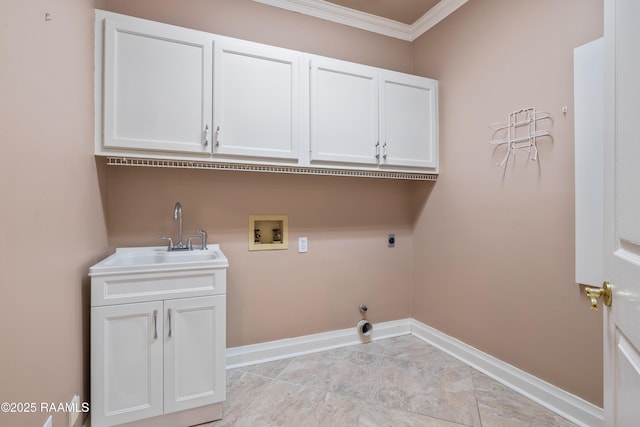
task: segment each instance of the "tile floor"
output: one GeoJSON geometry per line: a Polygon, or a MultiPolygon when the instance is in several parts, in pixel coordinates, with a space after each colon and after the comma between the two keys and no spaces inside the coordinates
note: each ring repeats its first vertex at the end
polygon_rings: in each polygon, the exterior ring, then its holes
{"type": "Polygon", "coordinates": [[[572,426],[575,425],[417,338],[408,335],[227,371],[227,399],[224,406],[224,419],[201,427],[243,426],[250,427],[284,426],[299,427],[326,426],[332,427],[431,426],[453,427],[572,426]]]}

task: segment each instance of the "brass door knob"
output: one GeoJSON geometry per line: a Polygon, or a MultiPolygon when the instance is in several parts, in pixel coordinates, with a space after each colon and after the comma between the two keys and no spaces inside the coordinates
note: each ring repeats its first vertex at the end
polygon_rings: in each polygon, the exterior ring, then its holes
{"type": "Polygon", "coordinates": [[[598,288],[586,286],[585,289],[585,293],[591,300],[591,309],[594,311],[598,311],[597,299],[602,298],[605,305],[610,307],[612,304],[612,294],[611,287],[608,281],[604,281],[602,287],[598,288]]]}

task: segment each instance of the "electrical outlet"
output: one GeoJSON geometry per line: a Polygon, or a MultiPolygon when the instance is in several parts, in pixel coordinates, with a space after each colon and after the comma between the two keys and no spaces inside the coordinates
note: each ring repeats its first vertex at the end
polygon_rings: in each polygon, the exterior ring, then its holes
{"type": "Polygon", "coordinates": [[[299,253],[304,253],[308,252],[308,246],[307,237],[299,237],[298,241],[299,245],[299,253]]]}
{"type": "Polygon", "coordinates": [[[392,248],[395,247],[396,239],[395,234],[388,234],[388,248],[392,248]]]}
{"type": "Polygon", "coordinates": [[[80,412],[80,398],[78,395],[74,395],[70,403],[71,410],[69,413],[69,427],[74,427],[76,422],[79,417],[80,412]]]}

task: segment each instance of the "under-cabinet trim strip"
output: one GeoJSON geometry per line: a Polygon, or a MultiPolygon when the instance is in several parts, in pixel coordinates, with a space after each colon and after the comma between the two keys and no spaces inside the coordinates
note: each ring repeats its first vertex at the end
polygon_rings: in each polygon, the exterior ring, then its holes
{"type": "Polygon", "coordinates": [[[376,178],[396,179],[426,181],[437,181],[438,174],[411,173],[407,172],[377,171],[342,169],[330,169],[306,167],[268,165],[230,163],[218,163],[201,161],[185,160],[174,160],[121,157],[107,157],[107,165],[116,166],[132,166],[166,168],[203,169],[241,171],[283,173],[314,175],[346,176],[376,178]]]}

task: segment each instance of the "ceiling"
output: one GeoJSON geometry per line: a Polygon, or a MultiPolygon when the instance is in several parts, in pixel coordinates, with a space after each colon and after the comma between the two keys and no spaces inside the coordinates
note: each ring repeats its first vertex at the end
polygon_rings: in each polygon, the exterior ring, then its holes
{"type": "Polygon", "coordinates": [[[358,11],[389,19],[410,25],[414,23],[436,5],[441,0],[326,0],[331,3],[358,11]]]}
{"type": "Polygon", "coordinates": [[[258,2],[312,16],[388,36],[410,41],[414,40],[464,4],[469,0],[253,0],[258,2]]]}

